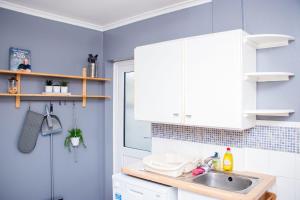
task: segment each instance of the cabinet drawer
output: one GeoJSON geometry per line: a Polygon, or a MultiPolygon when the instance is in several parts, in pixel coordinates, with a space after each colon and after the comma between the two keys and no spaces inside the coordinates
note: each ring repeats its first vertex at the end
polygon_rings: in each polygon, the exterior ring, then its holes
{"type": "Polygon", "coordinates": [[[128,184],[126,188],[126,200],[140,200],[149,199],[150,196],[151,198],[151,192],[148,190],[142,187],[136,186],[137,185],[132,185],[128,184]]]}

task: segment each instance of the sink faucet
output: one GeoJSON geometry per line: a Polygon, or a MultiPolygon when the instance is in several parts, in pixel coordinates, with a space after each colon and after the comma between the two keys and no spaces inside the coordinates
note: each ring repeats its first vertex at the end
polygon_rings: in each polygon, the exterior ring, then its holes
{"type": "Polygon", "coordinates": [[[214,156],[212,156],[207,158],[206,158],[201,166],[201,167],[205,168],[206,171],[210,171],[212,168],[214,156]]]}
{"type": "Polygon", "coordinates": [[[205,169],[206,173],[207,172],[213,169],[213,160],[218,157],[218,152],[217,154],[216,152],[214,156],[209,156],[211,157],[206,158],[201,166],[201,167],[205,169]]]}

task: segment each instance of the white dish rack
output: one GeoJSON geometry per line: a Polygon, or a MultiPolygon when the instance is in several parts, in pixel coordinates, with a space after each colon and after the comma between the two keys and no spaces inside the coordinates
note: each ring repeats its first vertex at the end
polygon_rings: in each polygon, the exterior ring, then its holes
{"type": "Polygon", "coordinates": [[[143,159],[144,168],[147,172],[148,171],[168,176],[174,177],[178,177],[185,173],[189,173],[190,172],[197,167],[198,163],[202,160],[200,158],[187,156],[173,153],[166,153],[164,154],[155,154],[148,156],[143,159]]]}

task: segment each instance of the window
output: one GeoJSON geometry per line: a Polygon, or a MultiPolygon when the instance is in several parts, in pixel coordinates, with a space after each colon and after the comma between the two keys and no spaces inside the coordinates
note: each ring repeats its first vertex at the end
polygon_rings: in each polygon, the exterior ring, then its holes
{"type": "Polygon", "coordinates": [[[150,122],[138,121],[134,119],[134,72],[125,72],[124,75],[124,147],[136,149],[146,151],[151,151],[151,124],[150,122]]]}

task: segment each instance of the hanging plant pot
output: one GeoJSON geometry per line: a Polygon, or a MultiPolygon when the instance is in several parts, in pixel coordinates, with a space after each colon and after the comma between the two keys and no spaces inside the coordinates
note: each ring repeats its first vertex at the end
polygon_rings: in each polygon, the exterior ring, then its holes
{"type": "MultiPolygon", "coordinates": [[[[64,145],[68,149],[70,153],[73,147],[73,149],[75,154],[80,145],[81,145],[85,148],[87,147],[85,144],[83,134],[81,129],[77,128],[77,122],[75,108],[75,103],[73,103],[73,109],[74,127],[76,127],[69,130],[68,131],[69,135],[65,138],[64,145]]],[[[77,159],[75,159],[75,162],[77,162],[77,159]]]]}
{"type": "Polygon", "coordinates": [[[72,146],[75,147],[79,146],[80,142],[80,137],[72,137],[71,140],[72,146]]]}

